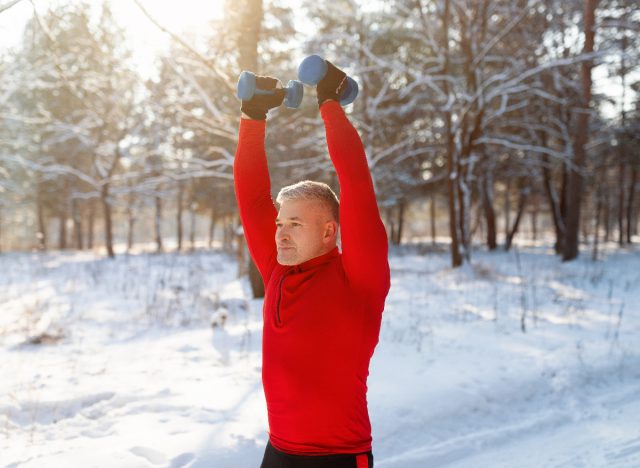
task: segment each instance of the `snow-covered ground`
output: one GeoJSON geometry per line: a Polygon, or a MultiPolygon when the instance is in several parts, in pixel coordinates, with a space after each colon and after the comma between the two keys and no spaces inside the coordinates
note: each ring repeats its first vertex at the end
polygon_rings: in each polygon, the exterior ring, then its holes
{"type": "MultiPolygon", "coordinates": [[[[592,262],[586,257],[564,265],[549,251],[539,247],[507,253],[475,252],[471,265],[451,270],[448,254],[410,248],[392,251],[392,288],[387,301],[380,341],[372,362],[369,383],[369,407],[372,420],[376,467],[543,467],[640,466],[640,250],[610,251],[604,261],[592,262]]],[[[88,253],[3,254],[0,259],[0,467],[258,467],[266,441],[266,410],[260,381],[261,301],[250,299],[248,283],[237,280],[233,259],[215,251],[188,254],[122,255],[113,261],[88,253]]]]}

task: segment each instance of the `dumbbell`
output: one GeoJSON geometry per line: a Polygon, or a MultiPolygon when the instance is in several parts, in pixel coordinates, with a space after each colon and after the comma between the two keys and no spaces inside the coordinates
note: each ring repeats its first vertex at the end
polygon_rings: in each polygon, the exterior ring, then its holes
{"type": "MultiPolygon", "coordinates": [[[[299,66],[298,71],[298,79],[305,84],[312,86],[315,86],[323,79],[327,72],[328,66],[327,62],[321,57],[317,55],[310,55],[303,60],[299,66]]],[[[353,102],[356,98],[358,94],[358,83],[352,78],[347,75],[347,85],[340,97],[340,105],[345,106],[353,102]]]]}
{"type": "MultiPolygon", "coordinates": [[[[256,76],[254,73],[247,71],[243,71],[240,76],[237,86],[237,98],[241,100],[249,100],[256,94],[260,95],[274,94],[274,90],[265,90],[256,87],[256,76]]],[[[287,86],[283,88],[286,92],[284,103],[287,108],[298,108],[300,105],[303,98],[304,89],[302,83],[296,80],[290,80],[287,84],[287,86]]]]}

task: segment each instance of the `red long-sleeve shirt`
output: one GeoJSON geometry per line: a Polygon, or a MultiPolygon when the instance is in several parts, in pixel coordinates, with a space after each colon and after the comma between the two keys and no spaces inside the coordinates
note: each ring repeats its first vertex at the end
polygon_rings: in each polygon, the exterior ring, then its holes
{"type": "Polygon", "coordinates": [[[263,314],[263,365],[262,376],[268,412],[270,442],[279,450],[290,453],[311,455],[365,452],[371,450],[371,431],[366,396],[369,363],[378,339],[384,303],[390,284],[387,237],[378,210],[371,178],[361,140],[337,101],[328,101],[320,109],[324,121],[329,152],[339,178],[342,254],[336,249],[293,267],[277,264],[275,238],[277,212],[271,197],[269,173],[264,145],[265,121],[241,120],[238,145],[234,165],[235,190],[248,247],[266,286],[263,314]]]}

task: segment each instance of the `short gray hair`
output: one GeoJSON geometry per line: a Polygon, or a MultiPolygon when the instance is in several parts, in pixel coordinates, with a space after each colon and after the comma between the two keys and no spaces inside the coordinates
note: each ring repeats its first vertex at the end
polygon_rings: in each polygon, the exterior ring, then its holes
{"type": "Polygon", "coordinates": [[[335,221],[339,223],[339,202],[338,198],[330,186],[324,183],[307,180],[281,188],[277,196],[276,201],[280,206],[284,200],[317,200],[323,203],[326,207],[330,209],[332,215],[335,221]]]}

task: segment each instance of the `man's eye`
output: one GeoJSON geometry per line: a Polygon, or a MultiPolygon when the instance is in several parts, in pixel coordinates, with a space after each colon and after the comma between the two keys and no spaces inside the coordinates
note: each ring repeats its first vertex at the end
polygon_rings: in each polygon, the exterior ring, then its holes
{"type": "Polygon", "coordinates": [[[292,223],[292,226],[300,226],[300,223],[292,223]]]}
{"type": "Polygon", "coordinates": [[[276,223],[276,227],[282,227],[282,224],[280,223],[276,223]]]}

